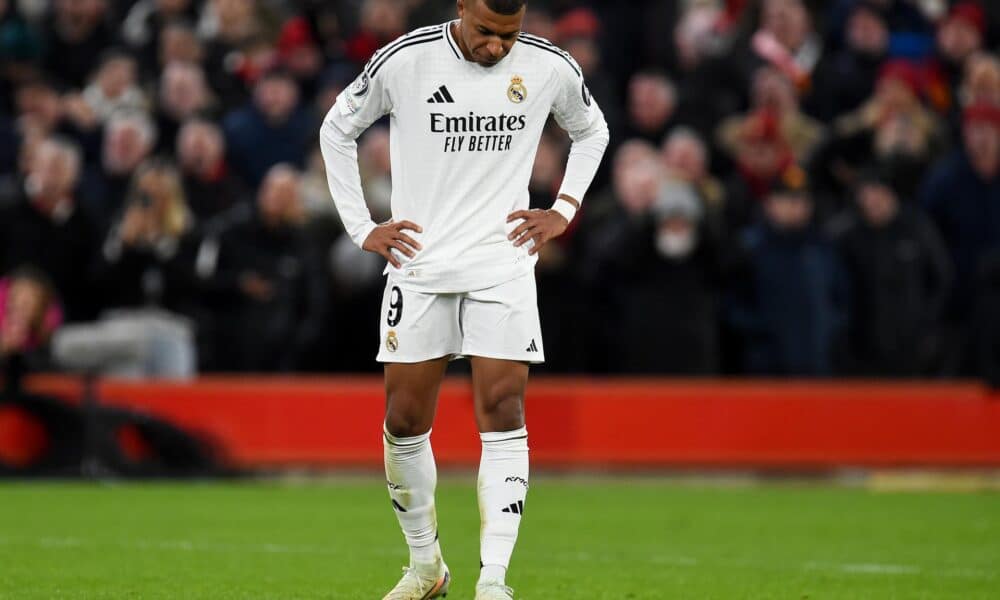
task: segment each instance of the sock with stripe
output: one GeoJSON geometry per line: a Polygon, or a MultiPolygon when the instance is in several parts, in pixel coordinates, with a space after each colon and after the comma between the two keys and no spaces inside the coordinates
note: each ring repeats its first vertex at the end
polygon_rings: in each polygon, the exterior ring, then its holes
{"type": "Polygon", "coordinates": [[[441,559],[441,552],[437,537],[437,521],[434,497],[437,480],[436,467],[430,441],[430,432],[415,437],[396,437],[384,430],[383,442],[386,477],[391,502],[410,550],[410,567],[435,568],[441,559]]]}
{"type": "Polygon", "coordinates": [[[482,451],[478,482],[478,496],[481,519],[481,564],[480,583],[491,582],[504,583],[505,576],[516,541],[521,520],[528,488],[529,466],[527,436],[527,429],[523,427],[514,431],[481,433],[482,451]]]}

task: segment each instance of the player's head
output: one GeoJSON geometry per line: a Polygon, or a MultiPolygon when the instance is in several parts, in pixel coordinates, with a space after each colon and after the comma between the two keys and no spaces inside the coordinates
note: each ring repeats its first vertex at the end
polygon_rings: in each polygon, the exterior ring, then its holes
{"type": "Polygon", "coordinates": [[[508,54],[513,46],[521,29],[526,7],[526,0],[457,0],[457,7],[460,20],[458,31],[459,41],[470,60],[484,66],[494,66],[508,54]]]}

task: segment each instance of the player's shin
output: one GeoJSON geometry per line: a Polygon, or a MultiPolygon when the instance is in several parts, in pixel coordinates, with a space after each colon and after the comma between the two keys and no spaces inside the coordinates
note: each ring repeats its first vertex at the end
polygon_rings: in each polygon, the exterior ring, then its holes
{"type": "Polygon", "coordinates": [[[478,495],[481,520],[481,556],[482,568],[479,582],[503,582],[516,541],[519,527],[524,510],[529,478],[529,461],[526,427],[511,431],[481,433],[482,451],[478,482],[478,495]]]}
{"type": "Polygon", "coordinates": [[[437,521],[434,497],[437,480],[436,467],[430,441],[430,432],[415,437],[395,437],[386,430],[383,437],[386,478],[392,505],[410,549],[410,566],[420,569],[437,569],[441,561],[441,553],[437,537],[437,521]]]}

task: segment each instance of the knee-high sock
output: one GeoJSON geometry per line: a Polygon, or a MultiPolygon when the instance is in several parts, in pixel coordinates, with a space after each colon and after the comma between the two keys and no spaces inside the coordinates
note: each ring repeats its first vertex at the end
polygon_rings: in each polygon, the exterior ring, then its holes
{"type": "Polygon", "coordinates": [[[481,433],[482,451],[478,482],[478,495],[481,520],[481,557],[482,569],[479,581],[503,581],[516,541],[527,495],[529,474],[529,460],[526,427],[514,431],[481,433]]]}
{"type": "Polygon", "coordinates": [[[440,549],[437,538],[437,521],[434,497],[437,480],[436,467],[430,441],[430,433],[412,437],[394,437],[386,430],[383,437],[385,468],[390,498],[410,550],[411,565],[436,563],[440,558],[440,549]]]}

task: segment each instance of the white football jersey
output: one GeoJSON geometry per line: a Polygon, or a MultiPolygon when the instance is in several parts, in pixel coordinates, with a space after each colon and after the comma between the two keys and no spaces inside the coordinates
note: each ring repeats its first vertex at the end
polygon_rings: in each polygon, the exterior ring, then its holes
{"type": "Polygon", "coordinates": [[[496,286],[531,271],[538,257],[528,255],[529,244],[517,248],[507,237],[517,224],[505,222],[512,211],[529,208],[528,184],[540,138],[550,112],[570,135],[576,148],[591,139],[588,168],[565,178],[562,191],[581,202],[607,144],[608,133],[603,114],[588,92],[579,66],[567,53],[541,38],[521,33],[507,56],[491,68],[464,59],[448,23],[415,30],[378,50],[356,81],[340,94],[326,117],[321,134],[331,191],[349,235],[360,246],[375,226],[361,197],[356,164],[342,160],[354,151],[353,141],[376,120],[389,114],[392,187],[391,208],[393,221],[409,220],[423,227],[423,233],[405,232],[421,243],[422,249],[411,259],[397,253],[403,268],[386,267],[396,283],[406,288],[422,292],[459,293],[496,286]]]}

